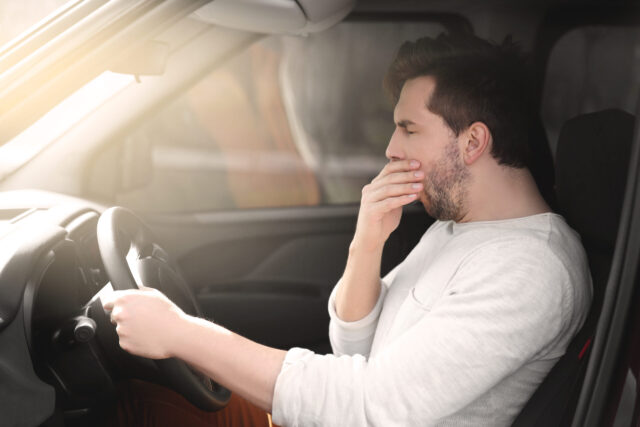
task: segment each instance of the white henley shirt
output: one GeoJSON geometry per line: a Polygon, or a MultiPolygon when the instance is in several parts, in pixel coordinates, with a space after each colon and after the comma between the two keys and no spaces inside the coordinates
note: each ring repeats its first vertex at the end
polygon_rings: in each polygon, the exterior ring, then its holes
{"type": "Polygon", "coordinates": [[[341,321],[335,312],[335,288],[329,300],[330,334],[334,355],[321,355],[299,348],[289,349],[275,385],[272,421],[283,426],[508,426],[567,347],[585,319],[592,298],[592,286],[585,253],[577,233],[557,214],[545,213],[517,219],[463,223],[436,221],[427,231],[409,256],[382,280],[379,301],[364,319],[353,322],[341,321]]]}

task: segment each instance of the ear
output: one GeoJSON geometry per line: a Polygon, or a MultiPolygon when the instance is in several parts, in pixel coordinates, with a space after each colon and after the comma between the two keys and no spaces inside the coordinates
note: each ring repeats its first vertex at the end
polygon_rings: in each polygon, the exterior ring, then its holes
{"type": "Polygon", "coordinates": [[[463,159],[466,165],[470,165],[476,162],[485,152],[489,152],[492,141],[492,136],[487,126],[482,122],[474,122],[469,127],[462,135],[462,149],[463,159]]]}

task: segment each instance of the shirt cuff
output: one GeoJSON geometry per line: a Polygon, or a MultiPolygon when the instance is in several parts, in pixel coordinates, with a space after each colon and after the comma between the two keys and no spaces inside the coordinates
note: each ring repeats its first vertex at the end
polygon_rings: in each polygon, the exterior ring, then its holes
{"type": "Polygon", "coordinates": [[[334,327],[340,330],[341,338],[351,341],[358,340],[371,334],[371,328],[375,329],[378,318],[382,310],[383,301],[387,291],[386,287],[380,280],[380,293],[377,302],[371,311],[364,318],[351,322],[342,320],[338,317],[335,306],[336,295],[339,284],[335,286],[329,298],[328,307],[329,314],[334,327]]]}

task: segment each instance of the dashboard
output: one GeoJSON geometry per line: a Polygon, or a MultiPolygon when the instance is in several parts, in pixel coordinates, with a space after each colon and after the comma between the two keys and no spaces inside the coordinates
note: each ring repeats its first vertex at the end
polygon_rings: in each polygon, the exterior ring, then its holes
{"type": "Polygon", "coordinates": [[[38,425],[51,416],[56,406],[68,409],[88,407],[87,401],[109,393],[113,387],[108,362],[97,347],[97,340],[88,341],[96,330],[95,322],[87,317],[100,291],[111,286],[102,266],[96,235],[97,222],[102,208],[80,200],[38,191],[9,193],[0,204],[0,396],[13,413],[3,414],[0,418],[19,419],[27,425],[38,425]]]}

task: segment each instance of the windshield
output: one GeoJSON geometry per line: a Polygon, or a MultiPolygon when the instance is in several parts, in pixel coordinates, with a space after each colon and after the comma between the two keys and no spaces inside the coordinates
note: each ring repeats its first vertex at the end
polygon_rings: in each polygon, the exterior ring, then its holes
{"type": "Polygon", "coordinates": [[[23,0],[15,1],[5,0],[0,2],[0,46],[3,46],[45,18],[57,9],[66,4],[76,3],[78,0],[23,0]]]}
{"type": "MultiPolygon", "coordinates": [[[[76,101],[71,100],[66,101],[43,117],[33,126],[20,134],[8,143],[0,147],[0,179],[31,158],[72,123],[77,122],[79,111],[75,111],[74,105],[78,105],[79,96],[75,96],[76,101]],[[20,150],[16,149],[19,142],[20,150]],[[45,126],[49,127],[46,131],[45,126]]],[[[0,2],[0,51],[3,57],[25,36],[36,31],[39,26],[53,17],[82,1],[83,0],[21,0],[17,1],[5,0],[0,2]]],[[[97,92],[107,92],[114,87],[114,81],[107,78],[103,86],[97,92]]],[[[87,95],[85,90],[80,96],[86,99],[87,95]]],[[[97,96],[96,99],[104,99],[104,96],[97,96]]]]}
{"type": "Polygon", "coordinates": [[[43,116],[33,124],[8,142],[0,147],[0,179],[11,173],[36,155],[48,145],[62,135],[80,120],[128,85],[136,82],[133,76],[106,71],[98,77],[78,90],[43,116]]]}

